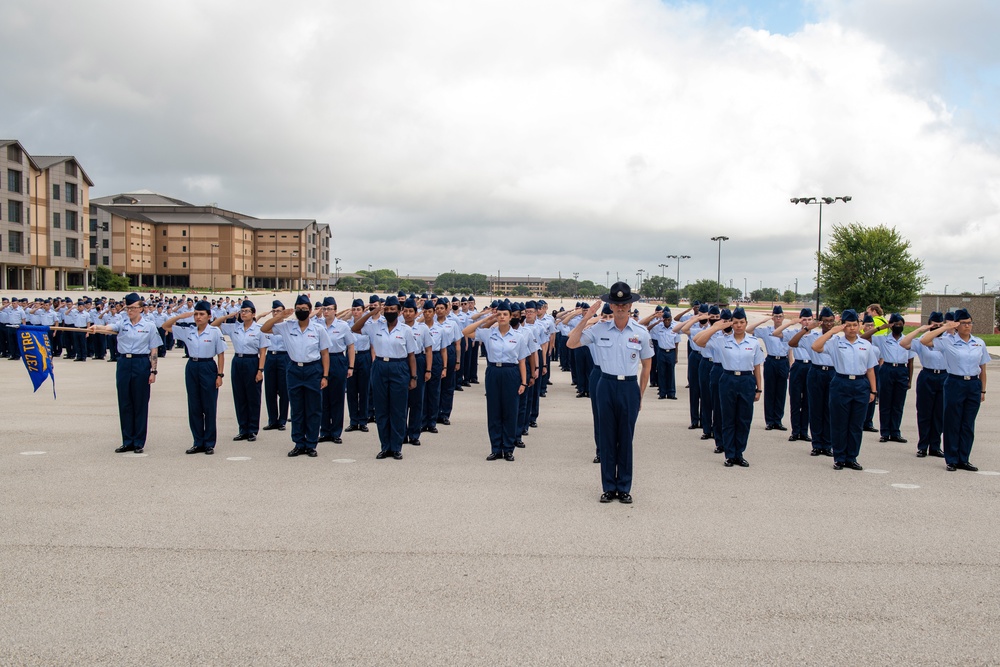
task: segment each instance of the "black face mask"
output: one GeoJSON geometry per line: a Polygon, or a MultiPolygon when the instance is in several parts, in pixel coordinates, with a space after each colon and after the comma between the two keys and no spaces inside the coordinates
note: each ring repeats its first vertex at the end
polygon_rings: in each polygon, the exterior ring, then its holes
{"type": "Polygon", "coordinates": [[[383,314],[387,323],[392,324],[396,322],[399,314],[396,312],[384,312],[383,314]]]}
{"type": "Polygon", "coordinates": [[[901,325],[892,325],[891,329],[893,333],[898,335],[902,333],[905,326],[901,325]]]}
{"type": "Polygon", "coordinates": [[[310,311],[296,310],[295,315],[298,321],[304,321],[308,319],[310,315],[310,311]]]}

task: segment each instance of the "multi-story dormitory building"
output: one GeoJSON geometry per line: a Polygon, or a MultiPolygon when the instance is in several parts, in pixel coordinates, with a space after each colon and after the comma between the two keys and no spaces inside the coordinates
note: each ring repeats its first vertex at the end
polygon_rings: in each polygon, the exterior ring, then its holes
{"type": "Polygon", "coordinates": [[[31,156],[17,140],[0,140],[0,290],[63,290],[69,287],[87,285],[90,268],[87,255],[88,235],[85,220],[89,205],[89,188],[94,185],[73,156],[31,156]]]}
{"type": "Polygon", "coordinates": [[[126,275],[132,284],[151,287],[187,287],[215,291],[256,288],[285,290],[328,289],[334,284],[330,272],[329,225],[306,219],[261,219],[209,205],[197,205],[145,190],[94,199],[90,202],[89,228],[91,233],[90,260],[94,266],[108,266],[114,273],[126,275]]]}

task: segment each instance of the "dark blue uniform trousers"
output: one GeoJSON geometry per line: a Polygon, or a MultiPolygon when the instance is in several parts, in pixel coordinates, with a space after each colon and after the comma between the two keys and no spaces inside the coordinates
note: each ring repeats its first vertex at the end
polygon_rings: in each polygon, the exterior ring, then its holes
{"type": "Polygon", "coordinates": [[[577,371],[577,392],[589,392],[589,377],[594,365],[594,361],[589,348],[585,346],[582,346],[573,350],[574,354],[574,367],[577,371]]]}
{"type": "Polygon", "coordinates": [[[354,426],[366,425],[370,411],[369,402],[369,391],[372,368],[372,359],[370,349],[356,353],[354,371],[351,378],[347,379],[347,399],[350,424],[354,426]]]}
{"type": "Polygon", "coordinates": [[[598,449],[601,460],[601,472],[603,492],[630,493],[632,480],[633,458],[633,438],[641,397],[636,379],[633,375],[624,380],[617,380],[617,376],[602,374],[601,380],[597,385],[599,421],[599,438],[598,449]]]}
{"type": "Polygon", "coordinates": [[[700,419],[702,430],[704,434],[711,434],[713,426],[713,412],[715,401],[715,397],[711,392],[710,381],[711,383],[711,372],[714,367],[714,361],[702,357],[698,367],[698,376],[697,381],[700,388],[700,419]]]}
{"type": "Polygon", "coordinates": [[[150,395],[149,379],[151,367],[149,355],[136,355],[130,358],[122,356],[118,362],[116,369],[116,384],[123,446],[139,449],[144,448],[147,435],[148,413],[148,406],[150,395]]]}
{"type": "Polygon", "coordinates": [[[810,364],[807,380],[808,386],[809,419],[812,435],[812,448],[824,450],[832,449],[832,432],[830,390],[830,385],[835,373],[832,367],[824,371],[821,366],[810,364]]]}
{"type": "Polygon", "coordinates": [[[803,436],[809,436],[808,376],[810,364],[802,360],[798,360],[790,366],[788,386],[790,428],[792,435],[803,436]]]}
{"type": "Polygon", "coordinates": [[[918,375],[916,386],[916,408],[918,432],[918,441],[917,446],[919,451],[939,451],[941,447],[941,435],[943,431],[944,387],[947,375],[946,371],[935,371],[924,367],[918,375]]]}
{"type": "Polygon", "coordinates": [[[888,363],[883,363],[880,371],[881,387],[879,391],[879,406],[880,434],[884,437],[901,437],[901,424],[908,383],[908,371],[907,364],[901,364],[894,366],[888,363]]]}
{"type": "Polygon", "coordinates": [[[702,360],[701,354],[689,347],[687,378],[689,393],[689,399],[691,423],[693,425],[699,424],[701,420],[700,405],[701,392],[700,389],[700,371],[699,367],[702,360]]]}
{"type": "MultiPolygon", "coordinates": [[[[529,402],[531,391],[534,387],[533,385],[525,388],[525,391],[520,394],[518,398],[518,414],[517,427],[519,436],[528,431],[528,422],[529,402]]],[[[530,376],[530,367],[525,370],[530,376]]]]}
{"type": "Polygon", "coordinates": [[[288,353],[283,351],[275,352],[268,351],[264,367],[264,392],[269,425],[285,425],[288,419],[289,409],[289,402],[287,384],[287,372],[289,361],[288,353]]]}
{"type": "Polygon", "coordinates": [[[873,421],[877,403],[881,402],[881,384],[882,380],[881,375],[881,371],[882,365],[875,366],[876,392],[876,400],[869,403],[865,417],[864,428],[874,428],[874,424],[873,421]]]}
{"type": "Polygon", "coordinates": [[[655,387],[659,387],[659,372],[658,365],[656,362],[660,348],[657,340],[653,338],[652,343],[654,352],[653,361],[651,365],[649,381],[649,385],[655,387]]]}
{"type": "Polygon", "coordinates": [[[321,360],[301,364],[288,360],[286,382],[291,409],[291,419],[292,423],[291,436],[296,450],[316,450],[322,414],[322,397],[321,382],[323,373],[321,360]]]}
{"type": "Polygon", "coordinates": [[[712,399],[711,431],[713,435],[713,439],[717,447],[723,447],[723,436],[721,422],[721,398],[719,386],[721,378],[724,372],[721,362],[717,363],[713,362],[709,377],[709,393],[712,399]]]}
{"type": "Polygon", "coordinates": [[[547,378],[547,374],[542,374],[542,370],[545,363],[545,356],[540,349],[536,354],[539,374],[538,378],[533,385],[525,393],[529,393],[528,404],[528,422],[537,421],[540,410],[540,398],[547,378]]]}
{"type": "Polygon", "coordinates": [[[432,356],[431,379],[425,383],[424,389],[422,423],[422,428],[427,429],[434,427],[439,413],[440,399],[442,381],[441,376],[443,369],[443,359],[441,351],[434,351],[432,356]]]}
{"type": "Polygon", "coordinates": [[[772,355],[767,355],[763,365],[763,380],[764,384],[763,393],[765,425],[781,425],[784,414],[789,375],[789,365],[787,357],[778,358],[772,355]]]}
{"type": "Polygon", "coordinates": [[[599,386],[602,374],[600,366],[595,365],[589,379],[589,385],[592,389],[590,395],[594,432],[594,436],[596,455],[600,457],[600,442],[599,423],[598,396],[599,386]]]}
{"type": "Polygon", "coordinates": [[[422,351],[416,355],[417,380],[415,388],[408,391],[406,436],[413,440],[419,440],[420,433],[424,423],[424,401],[426,370],[426,352],[422,351]]]}
{"type": "Polygon", "coordinates": [[[240,434],[251,435],[256,435],[259,430],[261,395],[261,384],[256,382],[256,374],[258,370],[259,356],[255,354],[250,356],[233,358],[230,372],[235,412],[240,434]]]}
{"type": "MultiPolygon", "coordinates": [[[[217,437],[216,421],[217,413],[218,391],[216,384],[218,367],[213,358],[202,361],[188,361],[185,370],[185,380],[187,396],[189,423],[195,446],[207,449],[215,449],[217,437]]],[[[125,360],[120,358],[119,363],[125,360]]]]}
{"type": "Polygon", "coordinates": [[[853,380],[837,373],[830,382],[829,397],[831,423],[837,424],[837,428],[832,431],[834,460],[839,463],[856,462],[860,451],[865,417],[870,397],[870,385],[866,376],[862,375],[853,380]]]}
{"type": "Polygon", "coordinates": [[[88,337],[84,329],[79,329],[73,332],[74,340],[74,345],[75,359],[81,361],[85,361],[88,355],[88,337]]]}
{"type": "Polygon", "coordinates": [[[741,459],[746,448],[753,415],[756,381],[752,372],[747,371],[738,376],[728,371],[723,370],[719,382],[720,408],[716,430],[722,433],[722,445],[727,459],[741,459]]]}
{"type": "Polygon", "coordinates": [[[448,349],[449,356],[446,376],[442,379],[441,384],[440,398],[438,410],[436,417],[439,421],[449,418],[453,409],[455,389],[457,382],[457,378],[458,372],[454,370],[456,361],[456,356],[453,344],[448,349]]]}
{"type": "Polygon", "coordinates": [[[320,437],[339,437],[343,434],[344,411],[348,364],[346,352],[334,353],[330,352],[329,357],[329,371],[328,384],[322,393],[322,414],[320,428],[320,437]]]}
{"type": "Polygon", "coordinates": [[[944,400],[943,433],[945,460],[947,464],[968,463],[973,445],[975,432],[975,423],[981,404],[982,383],[978,376],[965,381],[962,377],[949,374],[944,384],[944,400]]]}
{"type": "Polygon", "coordinates": [[[518,390],[521,380],[518,364],[506,364],[499,367],[491,363],[487,368],[485,379],[487,418],[487,424],[492,454],[499,454],[513,453],[514,443],[518,440],[520,433],[517,429],[519,399],[518,390]]]}
{"type": "Polygon", "coordinates": [[[659,397],[676,397],[675,370],[677,358],[677,353],[676,348],[668,350],[659,348],[656,354],[656,366],[658,370],[658,393],[659,397]]]}
{"type": "Polygon", "coordinates": [[[406,430],[406,413],[410,375],[410,369],[406,358],[396,360],[384,361],[379,357],[372,368],[371,384],[374,402],[375,416],[382,451],[400,452],[406,430]]]}

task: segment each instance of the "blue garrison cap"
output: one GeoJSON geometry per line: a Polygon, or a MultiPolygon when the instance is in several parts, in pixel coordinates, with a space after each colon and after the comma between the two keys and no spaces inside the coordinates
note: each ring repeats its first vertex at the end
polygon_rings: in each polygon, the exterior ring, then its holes
{"type": "Polygon", "coordinates": [[[524,309],[523,308],[521,304],[517,302],[514,302],[510,304],[511,312],[520,312],[524,309]]]}
{"type": "Polygon", "coordinates": [[[402,306],[403,308],[407,308],[411,309],[416,310],[417,308],[416,300],[412,298],[407,298],[404,302],[402,306]]]}
{"type": "Polygon", "coordinates": [[[858,315],[856,311],[852,309],[846,309],[841,314],[841,323],[852,322],[858,322],[858,315]]]}
{"type": "Polygon", "coordinates": [[[781,305],[774,305],[772,309],[772,315],[784,314],[783,313],[783,309],[781,305]]]}
{"type": "Polygon", "coordinates": [[[209,302],[204,300],[200,300],[194,307],[194,311],[203,311],[211,314],[211,306],[209,302]]]}
{"type": "Polygon", "coordinates": [[[950,311],[944,314],[944,321],[948,322],[951,321],[955,321],[955,313],[950,311]]]}
{"type": "Polygon", "coordinates": [[[525,309],[537,309],[537,302],[533,300],[530,300],[524,304],[525,309]]]}
{"type": "Polygon", "coordinates": [[[613,312],[609,303],[605,302],[602,308],[601,313],[603,315],[611,315],[614,313],[613,312]]]}
{"type": "Polygon", "coordinates": [[[423,310],[433,310],[435,306],[435,302],[433,300],[429,299],[425,299],[423,303],[423,310]]]}
{"type": "Polygon", "coordinates": [[[738,307],[732,311],[732,319],[743,319],[743,320],[747,319],[745,311],[743,307],[738,307]]]}
{"type": "Polygon", "coordinates": [[[405,291],[401,290],[400,289],[397,293],[397,297],[400,298],[405,298],[407,295],[405,291]]]}
{"type": "Polygon", "coordinates": [[[813,316],[813,312],[810,307],[805,307],[800,310],[799,317],[811,317],[813,316]]]}
{"type": "Polygon", "coordinates": [[[663,307],[662,309],[663,317],[665,318],[672,317],[672,313],[670,308],[668,307],[663,307]]]}
{"type": "Polygon", "coordinates": [[[253,302],[249,300],[244,300],[241,305],[241,309],[249,309],[256,313],[255,306],[253,302]]]}
{"type": "Polygon", "coordinates": [[[138,294],[133,292],[125,295],[124,300],[126,305],[132,305],[140,301],[140,298],[138,294]]]}
{"type": "Polygon", "coordinates": [[[441,298],[438,298],[435,305],[443,305],[447,307],[449,303],[448,299],[444,297],[439,297],[441,298]]]}
{"type": "MultiPolygon", "coordinates": [[[[547,301],[543,299],[539,299],[536,303],[540,306],[547,305],[547,301]]],[[[473,297],[470,297],[470,301],[474,301],[473,297]]]]}
{"type": "Polygon", "coordinates": [[[862,322],[867,324],[870,323],[874,323],[874,319],[873,318],[870,314],[866,313],[863,317],[862,322]]]}
{"type": "Polygon", "coordinates": [[[393,306],[399,306],[400,304],[398,297],[394,295],[390,295],[390,296],[386,298],[384,304],[386,307],[393,306]]]}
{"type": "Polygon", "coordinates": [[[467,298],[463,296],[460,300],[461,303],[467,303],[468,301],[468,299],[467,298]]]}
{"type": "Polygon", "coordinates": [[[332,296],[328,296],[323,299],[322,306],[331,306],[336,307],[337,305],[335,298],[332,296]]]}
{"type": "Polygon", "coordinates": [[[828,306],[824,306],[821,310],[819,315],[820,319],[828,317],[834,317],[834,313],[828,306]]]}
{"type": "Polygon", "coordinates": [[[964,320],[970,320],[971,316],[967,309],[963,308],[955,311],[954,316],[956,322],[964,320]]]}
{"type": "Polygon", "coordinates": [[[379,296],[374,294],[369,297],[369,304],[373,304],[378,303],[380,300],[379,296]]]}
{"type": "Polygon", "coordinates": [[[703,314],[705,313],[709,313],[709,308],[708,304],[700,304],[698,308],[698,312],[703,314]]]}
{"type": "Polygon", "coordinates": [[[511,306],[508,301],[499,302],[496,306],[497,311],[502,311],[511,312],[511,306]]]}
{"type": "Polygon", "coordinates": [[[691,304],[692,308],[700,307],[701,303],[699,300],[694,300],[691,304]]]}
{"type": "Polygon", "coordinates": [[[304,295],[299,295],[296,299],[294,305],[296,306],[303,305],[312,306],[308,296],[304,295]]]}
{"type": "Polygon", "coordinates": [[[722,313],[721,312],[718,306],[714,305],[712,305],[707,311],[710,316],[713,315],[719,315],[722,313]]]}
{"type": "Polygon", "coordinates": [[[725,308],[720,311],[720,319],[725,320],[732,320],[734,317],[734,313],[727,308],[725,308]]]}
{"type": "Polygon", "coordinates": [[[928,323],[942,323],[944,318],[941,312],[937,311],[932,311],[928,318],[928,323]]]}
{"type": "Polygon", "coordinates": [[[890,324],[897,323],[895,322],[906,323],[902,315],[898,313],[894,313],[889,316],[888,323],[890,324]]]}

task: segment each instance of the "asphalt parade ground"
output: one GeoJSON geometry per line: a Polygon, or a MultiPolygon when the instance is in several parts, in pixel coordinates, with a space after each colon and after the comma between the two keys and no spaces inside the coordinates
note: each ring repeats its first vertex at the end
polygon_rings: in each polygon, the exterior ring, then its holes
{"type": "Polygon", "coordinates": [[[903,432],[910,444],[880,443],[867,432],[859,459],[866,471],[833,471],[831,458],[809,456],[809,443],[788,443],[787,432],[766,431],[758,403],[745,468],[728,468],[689,424],[684,363],[677,368],[679,401],[659,401],[649,388],[636,426],[634,505],[601,504],[589,401],[576,398],[568,375],[557,371],[539,421],[513,462],[489,462],[482,383],[456,394],[452,424],[404,449],[404,460],[377,460],[377,431],[344,433],[344,444],[320,443],[318,458],[288,458],[290,431],[261,432],[256,443],[230,442],[236,431],[228,374],[219,399],[219,441],[215,456],[184,455],[190,440],[180,351],[161,359],[150,405],[150,432],[145,455],[113,454],[120,441],[112,363],[57,361],[57,401],[48,382],[34,395],[21,362],[0,361],[4,419],[0,455],[0,665],[653,665],[991,665],[1000,656],[1000,460],[998,411],[987,401],[979,415],[972,459],[981,472],[945,472],[943,459],[916,457],[914,391],[908,393],[903,432]]]}

